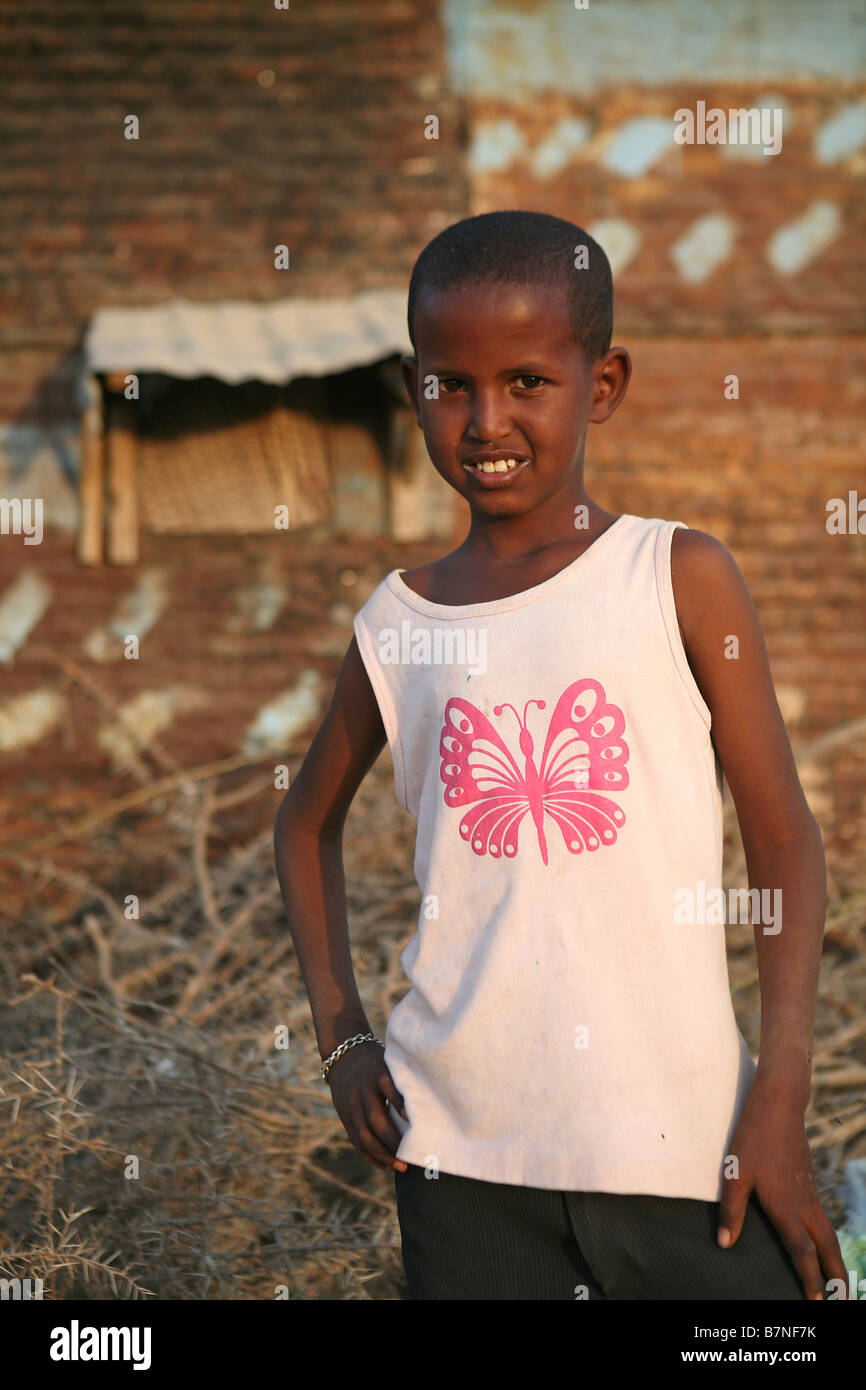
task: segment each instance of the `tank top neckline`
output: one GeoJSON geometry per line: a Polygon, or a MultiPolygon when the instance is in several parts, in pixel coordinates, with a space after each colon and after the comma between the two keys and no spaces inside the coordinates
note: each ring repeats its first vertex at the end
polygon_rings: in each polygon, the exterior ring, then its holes
{"type": "Polygon", "coordinates": [[[485,616],[517,609],[546,596],[568,580],[578,569],[585,570],[609,541],[610,536],[624,529],[622,524],[633,519],[632,514],[623,513],[575,559],[544,581],[523,591],[496,599],[473,604],[443,605],[427,599],[413,591],[401,578],[406,569],[395,569],[388,574],[385,582],[393,593],[409,606],[422,613],[443,618],[485,616]]]}

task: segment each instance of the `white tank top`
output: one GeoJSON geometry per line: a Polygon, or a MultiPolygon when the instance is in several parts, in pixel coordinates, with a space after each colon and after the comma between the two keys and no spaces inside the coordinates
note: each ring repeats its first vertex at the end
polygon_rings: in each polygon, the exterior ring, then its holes
{"type": "Polygon", "coordinates": [[[409,1123],[391,1111],[402,1136],[397,1156],[407,1162],[482,1180],[544,1188],[720,1199],[725,1156],[756,1067],[734,1017],[727,974],[724,924],[708,924],[700,904],[722,885],[722,773],[710,736],[710,713],[688,665],[678,628],[670,571],[671,534],[685,523],[623,514],[583,554],[553,577],[519,594],[488,602],[441,606],[412,592],[395,569],[382,581],[353,620],[357,642],[379,705],[393,761],[397,800],[418,821],[414,870],[422,895],[418,928],[400,958],[411,987],[387,1021],[385,1060],[404,1099],[409,1123]],[[696,913],[683,925],[682,889],[695,894],[696,913]]]}

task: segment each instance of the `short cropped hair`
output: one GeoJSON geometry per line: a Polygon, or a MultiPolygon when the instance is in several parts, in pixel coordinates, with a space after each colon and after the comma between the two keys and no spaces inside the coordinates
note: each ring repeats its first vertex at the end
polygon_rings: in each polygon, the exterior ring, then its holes
{"type": "Polygon", "coordinates": [[[408,325],[410,341],[415,350],[414,319],[418,298],[427,289],[436,291],[477,284],[540,284],[558,287],[567,302],[573,335],[591,363],[610,348],[613,322],[613,288],[610,264],[604,250],[585,230],[565,219],[533,211],[505,210],[481,214],[456,222],[435,236],[420,253],[411,272],[408,299],[408,325]],[[588,266],[578,270],[575,261],[578,247],[586,246],[588,266]]]}

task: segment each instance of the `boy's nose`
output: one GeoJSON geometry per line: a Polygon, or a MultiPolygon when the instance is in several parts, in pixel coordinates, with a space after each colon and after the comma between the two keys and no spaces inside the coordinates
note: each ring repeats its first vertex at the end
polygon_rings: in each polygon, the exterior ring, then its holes
{"type": "Polygon", "coordinates": [[[495,445],[497,440],[509,437],[511,433],[511,424],[505,404],[500,397],[494,397],[493,393],[485,393],[477,392],[472,403],[470,424],[473,435],[485,444],[495,445]]]}

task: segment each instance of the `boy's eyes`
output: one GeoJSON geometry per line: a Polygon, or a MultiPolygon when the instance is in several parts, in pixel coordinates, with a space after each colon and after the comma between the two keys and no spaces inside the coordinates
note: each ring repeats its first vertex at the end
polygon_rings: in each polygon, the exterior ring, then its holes
{"type": "MultiPolygon", "coordinates": [[[[545,379],[539,376],[531,374],[521,374],[513,379],[520,382],[529,383],[524,389],[531,390],[537,389],[540,385],[544,384],[545,379]]],[[[440,377],[438,380],[440,389],[444,389],[448,394],[453,393],[449,384],[455,383],[459,386],[464,384],[461,378],[444,378],[440,377]]]]}

